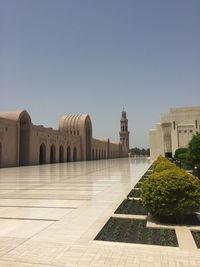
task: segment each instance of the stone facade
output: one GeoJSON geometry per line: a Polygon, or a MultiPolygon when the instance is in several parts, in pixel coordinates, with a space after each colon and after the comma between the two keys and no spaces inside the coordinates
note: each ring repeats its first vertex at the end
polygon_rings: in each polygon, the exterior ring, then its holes
{"type": "Polygon", "coordinates": [[[92,135],[92,124],[89,115],[66,115],[60,118],[58,129],[47,128],[41,125],[34,125],[28,112],[24,110],[25,111],[7,112],[0,112],[0,167],[26,166],[29,165],[45,164],[87,160],[95,160],[120,157],[129,155],[127,150],[126,150],[121,142],[117,143],[110,142],[109,139],[102,140],[94,139],[92,135]]]}
{"type": "Polygon", "coordinates": [[[157,123],[155,128],[150,130],[149,134],[150,140],[150,155],[152,159],[156,159],[160,155],[169,157],[173,156],[177,148],[184,148],[188,146],[188,144],[192,137],[196,132],[200,132],[200,107],[186,107],[182,108],[172,108],[169,113],[162,115],[160,123],[157,123]]]}

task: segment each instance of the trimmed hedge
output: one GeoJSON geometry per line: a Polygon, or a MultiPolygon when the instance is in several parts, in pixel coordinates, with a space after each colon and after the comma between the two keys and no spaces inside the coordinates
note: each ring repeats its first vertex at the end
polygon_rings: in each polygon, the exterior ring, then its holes
{"type": "Polygon", "coordinates": [[[150,213],[157,218],[164,217],[172,215],[176,217],[177,221],[181,221],[184,215],[192,213],[200,208],[200,181],[195,177],[178,168],[174,168],[174,169],[162,171],[163,172],[154,173],[144,182],[141,188],[141,199],[143,204],[150,213]]]}
{"type": "Polygon", "coordinates": [[[160,172],[165,170],[178,169],[176,165],[167,160],[168,161],[162,161],[158,163],[155,167],[153,172],[160,172]]]}

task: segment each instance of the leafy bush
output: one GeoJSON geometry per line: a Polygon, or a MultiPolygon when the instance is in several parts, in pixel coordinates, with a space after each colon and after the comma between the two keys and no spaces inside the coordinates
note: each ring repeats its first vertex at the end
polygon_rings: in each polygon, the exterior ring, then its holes
{"type": "Polygon", "coordinates": [[[200,169],[200,133],[195,134],[197,135],[193,135],[193,137],[189,143],[188,153],[189,157],[193,164],[199,167],[200,169]]]}
{"type": "Polygon", "coordinates": [[[160,156],[153,162],[153,164],[151,166],[152,171],[154,171],[154,170],[157,165],[158,164],[162,162],[169,162],[169,160],[164,157],[160,156]]]}
{"type": "Polygon", "coordinates": [[[143,204],[150,213],[157,218],[164,217],[172,215],[176,217],[177,222],[181,221],[185,214],[189,214],[199,209],[200,207],[200,182],[198,179],[182,170],[176,169],[170,169],[172,170],[167,170],[157,173],[153,173],[143,184],[141,188],[141,199],[143,204]]]}
{"type": "Polygon", "coordinates": [[[177,149],[176,150],[174,156],[174,158],[181,159],[182,156],[179,156],[183,154],[185,156],[187,156],[188,150],[188,148],[179,148],[177,149]]]}
{"type": "Polygon", "coordinates": [[[160,172],[165,170],[176,169],[177,169],[177,166],[169,161],[168,160],[166,161],[162,161],[155,166],[154,171],[155,172],[160,172]]]}

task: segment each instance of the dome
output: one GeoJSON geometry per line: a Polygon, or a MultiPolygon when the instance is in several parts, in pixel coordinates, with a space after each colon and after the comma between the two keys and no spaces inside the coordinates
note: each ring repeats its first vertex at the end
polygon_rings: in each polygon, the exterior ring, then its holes
{"type": "Polygon", "coordinates": [[[27,119],[31,122],[31,120],[30,116],[26,110],[17,110],[19,111],[4,112],[0,112],[0,118],[8,119],[9,120],[16,121],[16,122],[20,120],[20,119],[25,117],[27,119]]]}
{"type": "Polygon", "coordinates": [[[80,115],[65,115],[60,118],[59,125],[59,130],[62,131],[78,130],[81,131],[84,129],[85,129],[86,124],[89,124],[92,129],[91,119],[90,121],[90,116],[87,114],[82,114],[80,115]]]}

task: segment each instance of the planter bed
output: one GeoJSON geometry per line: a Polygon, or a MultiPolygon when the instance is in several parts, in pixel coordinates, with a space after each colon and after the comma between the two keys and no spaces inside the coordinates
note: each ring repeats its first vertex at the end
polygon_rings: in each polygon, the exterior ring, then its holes
{"type": "Polygon", "coordinates": [[[142,184],[142,182],[137,182],[137,184],[133,187],[136,188],[141,188],[142,184]]]}
{"type": "Polygon", "coordinates": [[[169,246],[177,247],[178,245],[177,239],[176,237],[175,230],[171,229],[167,229],[161,228],[163,229],[146,228],[146,220],[127,219],[111,218],[109,220],[98,234],[95,239],[96,240],[110,241],[117,242],[133,243],[144,244],[154,245],[169,246]]]}
{"type": "Polygon", "coordinates": [[[130,214],[143,215],[147,215],[147,211],[146,210],[142,204],[140,200],[136,200],[132,199],[134,200],[125,199],[120,205],[115,212],[115,213],[120,214],[130,214]]]}
{"type": "Polygon", "coordinates": [[[138,182],[143,182],[147,179],[148,179],[149,176],[147,175],[143,175],[138,182]]]}
{"type": "Polygon", "coordinates": [[[178,222],[175,216],[160,217],[159,222],[162,224],[168,224],[187,225],[191,225],[196,226],[200,225],[200,222],[196,214],[189,214],[191,215],[186,215],[182,218],[181,222],[180,219],[178,222]]]}
{"type": "Polygon", "coordinates": [[[200,248],[200,231],[191,231],[192,234],[195,241],[197,247],[200,248]]]}
{"type": "Polygon", "coordinates": [[[152,174],[152,170],[148,170],[143,174],[148,176],[152,174]]]}
{"type": "Polygon", "coordinates": [[[140,189],[132,189],[128,195],[127,197],[131,197],[140,198],[141,192],[140,194],[140,189]]]}

